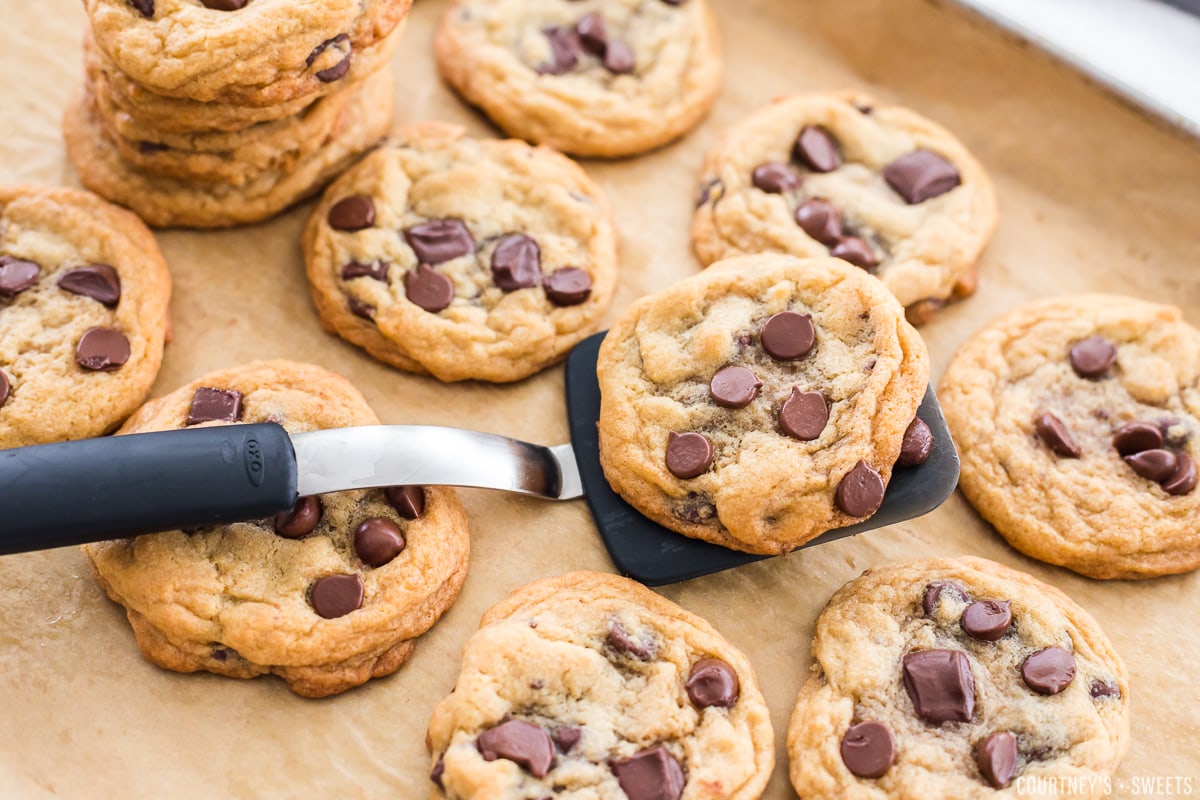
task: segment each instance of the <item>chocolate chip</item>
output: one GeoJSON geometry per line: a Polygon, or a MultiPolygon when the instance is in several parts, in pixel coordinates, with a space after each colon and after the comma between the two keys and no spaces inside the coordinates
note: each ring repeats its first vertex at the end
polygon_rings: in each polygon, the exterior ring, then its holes
{"type": "Polygon", "coordinates": [[[634,638],[619,621],[612,621],[609,626],[609,630],[606,640],[607,644],[616,652],[629,655],[641,661],[647,661],[653,659],[657,653],[657,645],[652,634],[645,636],[640,640],[634,638]]]}
{"type": "Polygon", "coordinates": [[[137,142],[138,152],[143,155],[150,155],[167,151],[171,149],[168,145],[157,142],[143,140],[137,142]]]}
{"type": "Polygon", "coordinates": [[[444,755],[440,755],[430,774],[430,779],[439,789],[444,791],[444,787],[442,778],[445,770],[444,755]]]}
{"type": "Polygon", "coordinates": [[[227,11],[241,10],[250,0],[201,0],[202,4],[209,9],[227,11]]]}
{"type": "Polygon", "coordinates": [[[937,724],[949,721],[969,721],[973,718],[975,701],[973,676],[968,658],[961,650],[935,649],[909,653],[903,657],[903,683],[917,716],[927,722],[937,724]]]}
{"type": "Polygon", "coordinates": [[[964,610],[961,620],[961,626],[964,632],[975,639],[992,642],[999,640],[1008,632],[1012,620],[1011,609],[1011,601],[982,600],[972,603],[964,610]]]}
{"type": "Polygon", "coordinates": [[[355,552],[364,563],[372,567],[381,567],[390,562],[404,550],[406,543],[399,527],[389,519],[376,517],[364,520],[356,529],[354,541],[355,552]]]}
{"type": "Polygon", "coordinates": [[[710,497],[706,494],[691,492],[683,502],[676,505],[674,512],[676,517],[686,522],[699,525],[710,525],[717,519],[717,510],[710,497]]]}
{"type": "Polygon", "coordinates": [[[800,179],[789,164],[778,162],[766,162],[755,167],[752,174],[752,181],[754,186],[767,193],[785,193],[800,187],[800,179]]]}
{"type": "Polygon", "coordinates": [[[835,500],[838,507],[847,514],[854,517],[869,517],[877,511],[883,502],[885,487],[880,473],[860,459],[851,471],[842,478],[836,491],[835,500]]]}
{"type": "Polygon", "coordinates": [[[922,599],[923,610],[926,617],[932,617],[940,603],[943,595],[949,595],[959,602],[965,603],[970,599],[967,590],[958,582],[943,580],[929,582],[925,588],[922,599]]]}
{"type": "Polygon", "coordinates": [[[787,311],[783,311],[771,316],[761,329],[760,338],[764,350],[776,360],[792,360],[804,357],[812,348],[815,341],[815,328],[810,315],[787,311]]]}
{"type": "Polygon", "coordinates": [[[127,0],[131,6],[139,12],[143,17],[148,19],[153,18],[155,11],[155,7],[154,0],[127,0]]]}
{"type": "Polygon", "coordinates": [[[608,45],[608,38],[607,33],[602,15],[596,11],[582,16],[576,23],[574,29],[582,48],[589,53],[598,57],[603,57],[608,45]]]}
{"type": "Polygon", "coordinates": [[[857,777],[871,779],[882,777],[894,762],[895,748],[893,737],[886,725],[875,721],[865,721],[850,727],[843,736],[840,747],[841,758],[848,770],[857,777]]]}
{"type": "Polygon", "coordinates": [[[1177,467],[1177,457],[1173,452],[1163,449],[1154,449],[1144,451],[1128,456],[1123,459],[1135,473],[1144,478],[1157,482],[1166,480],[1173,476],[1177,467]]]}
{"type": "Polygon", "coordinates": [[[0,297],[11,298],[32,287],[37,283],[40,271],[39,266],[34,262],[9,256],[0,256],[0,297]]]}
{"type": "Polygon", "coordinates": [[[1119,687],[1115,682],[1098,679],[1094,679],[1090,684],[1089,689],[1090,696],[1094,699],[1118,698],[1122,695],[1119,687]]]}
{"type": "Polygon", "coordinates": [[[273,520],[274,529],[277,534],[286,538],[298,539],[312,532],[320,521],[323,509],[319,499],[315,496],[299,497],[293,509],[276,514],[273,520]]]}
{"type": "Polygon", "coordinates": [[[185,425],[189,426],[211,421],[236,422],[242,415],[242,395],[237,391],[205,387],[195,389],[185,425]]]}
{"type": "Polygon", "coordinates": [[[347,305],[352,314],[369,321],[374,319],[375,307],[364,302],[353,296],[347,296],[347,305]]]}
{"type": "Polygon", "coordinates": [[[407,298],[416,305],[431,313],[436,313],[448,307],[455,298],[455,288],[452,280],[422,262],[417,268],[406,273],[404,280],[407,298]]]}
{"type": "Polygon", "coordinates": [[[364,596],[364,587],[361,577],[356,574],[335,574],[322,577],[313,584],[310,594],[310,601],[316,613],[326,619],[341,617],[361,607],[364,596]]]}
{"type": "Polygon", "coordinates": [[[591,293],[592,285],[592,280],[586,271],[573,267],[566,267],[554,271],[543,279],[542,284],[548,300],[554,305],[562,307],[581,304],[587,300],[591,293]]]}
{"type": "Polygon", "coordinates": [[[229,656],[229,651],[222,647],[214,647],[211,653],[212,658],[220,662],[226,662],[229,656]]]}
{"type": "Polygon", "coordinates": [[[621,789],[629,800],[678,800],[683,792],[685,781],[682,769],[673,755],[662,744],[639,752],[628,758],[611,761],[610,765],[621,789]]]}
{"type": "Polygon", "coordinates": [[[808,125],[802,128],[793,149],[794,157],[802,164],[814,171],[822,173],[830,172],[842,165],[842,158],[836,141],[827,130],[819,126],[808,125]]]}
{"type": "Polygon", "coordinates": [[[371,264],[365,264],[358,262],[350,262],[343,267],[341,274],[342,280],[350,280],[362,277],[368,277],[386,283],[388,279],[388,273],[391,265],[387,262],[378,261],[371,264]]]}
{"type": "Polygon", "coordinates": [[[795,213],[795,221],[810,237],[827,246],[834,246],[841,239],[843,229],[840,215],[836,207],[829,201],[823,198],[810,198],[801,203],[795,213]]]}
{"type": "Polygon", "coordinates": [[[942,157],[926,149],[918,149],[895,160],[884,168],[883,175],[886,182],[909,204],[918,204],[943,194],[960,185],[961,181],[959,174],[955,167],[942,157]]]}
{"type": "Polygon", "coordinates": [[[933,440],[933,436],[930,427],[918,417],[910,423],[903,436],[900,454],[895,465],[902,467],[909,467],[923,464],[928,458],[931,452],[933,440]]]}
{"type": "Polygon", "coordinates": [[[732,668],[724,661],[714,658],[706,658],[698,661],[691,669],[685,687],[692,704],[698,708],[716,707],[729,708],[736,704],[739,694],[739,680],[732,668]]]}
{"type": "Polygon", "coordinates": [[[826,427],[829,415],[828,403],[819,391],[801,392],[798,387],[793,387],[791,394],[783,404],[779,413],[779,423],[784,432],[797,439],[804,441],[810,441],[818,438],[826,427]]]}
{"type": "Polygon", "coordinates": [[[371,227],[375,224],[376,214],[373,199],[365,195],[353,195],[344,198],[335,203],[330,209],[327,217],[329,225],[335,230],[353,232],[371,227]]]}
{"type": "Polygon", "coordinates": [[[314,73],[319,81],[327,83],[335,81],[343,77],[349,70],[352,57],[351,43],[348,34],[340,34],[316,46],[306,59],[306,66],[311,67],[318,57],[328,49],[332,47],[337,48],[345,48],[346,54],[339,62],[332,66],[314,73]]]}
{"type": "Polygon", "coordinates": [[[727,408],[743,408],[753,401],[762,383],[751,370],[740,366],[728,366],[717,372],[710,381],[710,396],[717,405],[727,408]]]}
{"type": "Polygon", "coordinates": [[[1113,343],[1100,336],[1092,336],[1078,342],[1072,346],[1069,352],[1069,360],[1075,372],[1081,377],[1092,379],[1101,378],[1117,360],[1117,348],[1113,343]]]}
{"type": "Polygon", "coordinates": [[[537,286],[541,279],[540,258],[540,248],[535,240],[523,234],[511,234],[502,238],[496,246],[491,257],[491,267],[494,283],[502,290],[506,292],[537,286]]]}
{"type": "Polygon", "coordinates": [[[1162,488],[1169,494],[1178,496],[1190,493],[1197,486],[1197,469],[1195,460],[1188,453],[1180,453],[1177,458],[1177,466],[1174,474],[1162,483],[1162,488]]]}
{"type": "Polygon", "coordinates": [[[420,263],[434,265],[475,252],[475,244],[464,222],[459,219],[449,218],[419,224],[404,230],[404,236],[408,244],[414,251],[420,263]]]}
{"type": "Polygon", "coordinates": [[[537,73],[545,75],[561,75],[570,72],[578,63],[582,50],[581,43],[578,36],[572,29],[554,26],[543,30],[550,46],[552,61],[537,68],[537,73]]]}
{"type": "Polygon", "coordinates": [[[994,732],[976,745],[975,752],[975,761],[982,775],[993,788],[1002,789],[1010,784],[1015,774],[1018,751],[1016,738],[1010,731],[994,732]]]}
{"type": "Polygon", "coordinates": [[[11,383],[7,375],[2,371],[0,371],[0,406],[3,406],[9,398],[11,393],[11,383]]]}
{"type": "Polygon", "coordinates": [[[552,739],[540,726],[524,720],[510,719],[481,733],[476,742],[476,746],[486,762],[501,758],[514,762],[538,778],[545,777],[551,769],[555,757],[552,739]]]}
{"type": "Polygon", "coordinates": [[[402,518],[410,520],[418,519],[424,514],[425,506],[425,495],[423,486],[413,485],[387,487],[385,491],[385,495],[388,502],[402,518]]]}
{"type": "Polygon", "coordinates": [[[118,304],[121,294],[120,276],[112,266],[104,264],[92,264],[70,270],[62,275],[58,282],[58,287],[71,293],[91,298],[110,308],[118,304]]]}
{"type": "Polygon", "coordinates": [[[695,478],[708,470],[714,459],[714,449],[709,439],[702,434],[691,432],[680,433],[670,432],[666,453],[666,465],[675,476],[684,479],[695,478]]]}
{"type": "Polygon", "coordinates": [[[617,75],[633,73],[636,65],[636,59],[630,46],[624,41],[620,39],[613,39],[608,43],[603,60],[604,67],[610,72],[617,75]]]}
{"type": "Polygon", "coordinates": [[[1057,647],[1048,647],[1037,651],[1026,658],[1021,667],[1021,674],[1027,686],[1038,693],[1045,695],[1057,694],[1069,685],[1075,676],[1076,668],[1073,656],[1064,649],[1057,647]]]}
{"type": "Polygon", "coordinates": [[[91,327],[84,333],[76,347],[75,360],[80,367],[95,371],[114,371],[127,362],[131,352],[128,339],[117,330],[101,327],[91,327]]]}
{"type": "Polygon", "coordinates": [[[1164,445],[1164,434],[1157,425],[1143,422],[1132,422],[1124,425],[1115,432],[1112,439],[1112,444],[1121,456],[1127,456],[1148,450],[1160,448],[1164,445]]]}
{"type": "Polygon", "coordinates": [[[550,734],[559,751],[566,754],[573,750],[583,736],[583,732],[582,728],[573,726],[562,726],[554,729],[550,734]]]}
{"type": "Polygon", "coordinates": [[[1044,411],[1035,418],[1035,428],[1037,436],[1057,455],[1064,458],[1080,458],[1081,450],[1074,440],[1066,426],[1056,415],[1044,411]]]}
{"type": "Polygon", "coordinates": [[[704,205],[723,189],[723,182],[719,179],[711,179],[704,183],[698,196],[696,202],[696,207],[698,208],[704,205]]]}
{"type": "Polygon", "coordinates": [[[831,255],[846,261],[863,269],[869,270],[878,265],[879,259],[866,241],[858,237],[852,236],[843,236],[830,250],[831,255]]]}

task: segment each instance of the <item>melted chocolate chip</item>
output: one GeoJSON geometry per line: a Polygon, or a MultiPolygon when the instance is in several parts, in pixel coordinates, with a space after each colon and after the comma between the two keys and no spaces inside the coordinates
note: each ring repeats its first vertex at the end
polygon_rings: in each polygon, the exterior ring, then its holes
{"type": "Polygon", "coordinates": [[[935,649],[909,653],[904,656],[902,666],[904,687],[913,705],[915,714],[924,721],[935,724],[950,721],[966,722],[973,718],[975,701],[973,676],[967,656],[960,650],[935,649]]]}
{"type": "Polygon", "coordinates": [[[9,256],[0,256],[0,297],[11,298],[32,287],[37,283],[40,272],[39,266],[34,262],[9,256]]]}
{"type": "Polygon", "coordinates": [[[516,763],[535,777],[544,777],[549,773],[555,758],[553,742],[549,734],[538,725],[524,720],[510,719],[481,733],[475,744],[485,761],[494,761],[500,758],[516,763]]]}
{"type": "Polygon", "coordinates": [[[922,599],[923,610],[926,617],[932,617],[940,603],[943,595],[947,595],[963,603],[969,600],[968,591],[960,584],[954,581],[938,580],[929,583],[925,588],[922,599]]]}
{"type": "Polygon", "coordinates": [[[964,610],[961,620],[961,626],[964,632],[975,639],[992,642],[999,640],[1008,632],[1012,621],[1011,608],[1011,601],[982,600],[973,603],[964,610]]]}
{"type": "Polygon", "coordinates": [[[710,440],[702,434],[691,432],[680,433],[670,432],[666,452],[666,464],[671,473],[682,479],[694,478],[706,472],[710,467],[714,459],[714,450],[710,440]]]}
{"type": "Polygon", "coordinates": [[[127,0],[127,2],[145,18],[150,19],[154,17],[155,11],[155,7],[154,0],[127,0]]]}
{"type": "Polygon", "coordinates": [[[405,485],[385,488],[385,495],[388,502],[403,519],[414,520],[420,518],[425,512],[425,498],[424,487],[416,485],[405,485]]]}
{"type": "Polygon", "coordinates": [[[1094,699],[1119,698],[1121,694],[1120,688],[1115,682],[1098,679],[1094,679],[1090,684],[1089,689],[1090,696],[1094,699]]]}
{"type": "Polygon", "coordinates": [[[1048,412],[1042,412],[1035,420],[1035,428],[1037,436],[1048,446],[1051,451],[1063,458],[1080,458],[1081,450],[1074,440],[1066,426],[1058,417],[1048,412]]]}
{"type": "Polygon", "coordinates": [[[0,406],[3,406],[9,398],[11,393],[11,383],[7,375],[2,371],[0,371],[0,406]]]}
{"type": "Polygon", "coordinates": [[[708,495],[693,492],[682,502],[677,504],[674,510],[675,516],[683,521],[698,525],[705,525],[712,524],[717,518],[717,509],[708,495]]]}
{"type": "Polygon", "coordinates": [[[1168,494],[1177,496],[1189,494],[1197,486],[1197,468],[1195,460],[1188,453],[1180,453],[1177,458],[1177,466],[1175,472],[1162,483],[1162,487],[1168,494]]]}
{"type": "Polygon", "coordinates": [[[771,316],[761,329],[760,338],[764,350],[775,360],[793,360],[803,357],[813,348],[815,341],[815,328],[810,315],[787,311],[783,311],[771,316]]]}
{"type": "Polygon", "coordinates": [[[572,751],[582,738],[583,734],[582,728],[573,726],[562,726],[554,729],[550,734],[559,751],[566,754],[572,751]]]}
{"type": "Polygon", "coordinates": [[[767,193],[786,193],[799,187],[801,181],[790,165],[779,162],[766,162],[755,167],[752,174],[752,181],[754,186],[767,193]]]}
{"type": "Polygon", "coordinates": [[[673,755],[662,744],[641,751],[626,759],[613,760],[610,765],[621,789],[629,800],[677,800],[681,797],[686,781],[681,767],[673,755]]]}
{"type": "Polygon", "coordinates": [[[1129,456],[1125,456],[1123,460],[1138,475],[1149,480],[1157,482],[1166,480],[1173,476],[1177,467],[1177,458],[1174,452],[1163,449],[1152,449],[1143,451],[1129,456]]]}
{"type": "Polygon", "coordinates": [[[603,57],[608,45],[608,36],[602,15],[596,11],[585,15],[576,22],[574,29],[582,48],[587,52],[598,57],[603,57]]]}
{"type": "Polygon", "coordinates": [[[829,409],[827,401],[819,391],[801,392],[798,387],[793,387],[791,394],[784,403],[779,413],[779,422],[783,431],[794,438],[805,441],[818,439],[828,423],[829,409]]]}
{"type": "Polygon", "coordinates": [[[830,250],[831,255],[846,261],[865,270],[870,270],[879,264],[879,259],[866,241],[858,237],[852,236],[843,236],[830,250]]]}
{"type": "Polygon", "coordinates": [[[808,125],[802,129],[796,141],[793,151],[796,160],[813,171],[824,173],[829,172],[842,165],[842,157],[836,141],[827,130],[819,126],[808,125]]]}
{"type": "Polygon", "coordinates": [[[699,661],[691,668],[685,687],[690,700],[698,708],[716,707],[729,708],[736,704],[739,694],[739,682],[736,674],[726,662],[715,658],[707,658],[699,661]]]}
{"type": "Polygon", "coordinates": [[[580,39],[573,29],[556,26],[544,29],[543,33],[547,38],[551,51],[551,62],[538,66],[537,73],[545,75],[561,75],[570,72],[578,63],[582,50],[580,39]]]}
{"type": "Polygon", "coordinates": [[[369,228],[374,225],[376,217],[375,206],[371,197],[364,195],[353,195],[344,198],[335,203],[330,209],[327,216],[328,224],[335,230],[351,232],[369,228]]]}
{"type": "Polygon", "coordinates": [[[365,264],[358,262],[350,262],[342,268],[341,276],[343,280],[351,280],[362,277],[369,277],[375,280],[386,283],[388,279],[388,273],[391,265],[387,262],[378,261],[370,264],[365,264]]]}
{"type": "Polygon", "coordinates": [[[1117,348],[1113,343],[1100,336],[1092,336],[1078,342],[1072,346],[1069,352],[1069,360],[1075,372],[1081,377],[1095,379],[1102,377],[1117,360],[1117,348]]]}
{"type": "Polygon", "coordinates": [[[374,319],[375,307],[364,302],[356,297],[347,296],[347,305],[351,313],[359,317],[370,321],[374,319]]]}
{"type": "Polygon", "coordinates": [[[440,755],[430,774],[430,779],[439,789],[444,791],[444,787],[442,779],[445,771],[444,755],[440,755]]]}
{"type": "Polygon", "coordinates": [[[273,520],[273,526],[276,533],[282,537],[295,539],[300,538],[312,532],[320,521],[323,509],[318,496],[305,496],[298,499],[293,509],[276,514],[273,520]]]}
{"type": "Polygon", "coordinates": [[[150,155],[167,151],[171,149],[168,145],[153,141],[143,140],[137,142],[137,147],[139,154],[146,155],[150,155]]]}
{"type": "Polygon", "coordinates": [[[385,566],[404,550],[406,543],[399,527],[391,520],[377,517],[364,520],[356,529],[354,540],[355,552],[363,563],[375,568],[385,566]]]}
{"type": "Polygon", "coordinates": [[[887,165],[883,172],[884,180],[909,204],[918,204],[943,194],[960,185],[961,180],[957,169],[941,156],[926,149],[918,149],[899,158],[887,165]]]}
{"type": "Polygon", "coordinates": [[[404,280],[407,298],[416,305],[431,313],[436,313],[450,306],[455,296],[455,287],[450,279],[422,262],[417,268],[406,273],[404,280]]]}
{"type": "Polygon", "coordinates": [[[511,234],[501,239],[494,249],[491,260],[491,268],[494,282],[502,291],[509,292],[537,286],[541,279],[540,256],[540,248],[535,240],[523,234],[511,234]]]}
{"type": "Polygon", "coordinates": [[[121,285],[119,275],[113,267],[105,264],[92,264],[70,270],[62,275],[57,284],[60,289],[95,300],[108,307],[114,307],[118,304],[121,294],[121,285]]]}
{"type": "Polygon", "coordinates": [[[853,517],[869,517],[878,510],[884,499],[885,487],[880,473],[860,459],[851,471],[842,478],[838,485],[835,496],[836,505],[845,513],[853,517]]]}
{"type": "Polygon", "coordinates": [[[717,372],[710,381],[710,396],[717,405],[727,408],[742,408],[750,404],[763,384],[751,370],[740,366],[728,366],[717,372]]]}
{"type": "Polygon", "coordinates": [[[202,4],[209,9],[225,11],[232,11],[239,10],[248,4],[249,0],[201,0],[202,4]]]}
{"type": "Polygon", "coordinates": [[[325,576],[317,580],[313,585],[310,592],[310,601],[315,612],[323,618],[328,619],[341,617],[361,607],[364,596],[364,587],[361,577],[356,574],[336,574],[325,576]]]}
{"type": "Polygon", "coordinates": [[[127,362],[131,353],[128,339],[117,330],[101,327],[92,327],[85,332],[77,344],[74,361],[82,368],[95,371],[114,371],[127,362]]]}
{"type": "Polygon", "coordinates": [[[980,772],[990,785],[997,789],[1003,789],[1010,784],[1015,774],[1018,754],[1017,739],[1011,732],[994,732],[976,745],[975,752],[975,759],[980,772]]]}
{"type": "Polygon", "coordinates": [[[629,655],[641,661],[649,661],[656,656],[658,648],[652,634],[645,635],[641,640],[635,639],[619,621],[611,621],[606,642],[616,652],[629,655]]]}
{"type": "Polygon", "coordinates": [[[829,201],[823,198],[810,198],[801,203],[795,213],[795,221],[810,237],[827,246],[835,246],[842,237],[843,229],[841,217],[836,207],[829,201]]]}
{"type": "Polygon", "coordinates": [[[405,240],[414,251],[420,263],[428,265],[434,265],[475,252],[475,244],[464,222],[460,219],[448,218],[419,224],[404,230],[405,240]]]}
{"type": "Polygon", "coordinates": [[[904,467],[916,466],[924,463],[928,458],[932,449],[933,438],[931,430],[924,421],[917,417],[910,423],[903,436],[900,454],[895,466],[904,467]]]}
{"type": "Polygon", "coordinates": [[[195,389],[185,425],[189,426],[211,421],[236,422],[242,415],[242,395],[237,391],[205,387],[195,389]]]}
{"type": "Polygon", "coordinates": [[[1021,673],[1024,681],[1029,688],[1043,695],[1051,695],[1059,693],[1070,684],[1076,673],[1075,661],[1070,652],[1058,647],[1049,647],[1037,651],[1026,658],[1021,667],[1021,673]]]}
{"type": "Polygon", "coordinates": [[[548,300],[554,305],[562,307],[582,304],[590,297],[592,286],[592,280],[586,271],[573,267],[566,267],[554,271],[543,279],[542,284],[548,300]]]}
{"type": "Polygon", "coordinates": [[[887,726],[877,721],[865,721],[850,727],[843,736],[840,747],[841,758],[848,770],[857,777],[871,779],[882,777],[894,762],[895,754],[894,740],[887,726]]]}
{"type": "Polygon", "coordinates": [[[604,67],[613,74],[629,74],[634,71],[636,64],[636,59],[632,50],[625,41],[618,39],[613,39],[608,44],[603,60],[604,67]]]}
{"type": "Polygon", "coordinates": [[[325,83],[333,82],[345,76],[350,68],[352,53],[350,40],[348,34],[340,34],[316,46],[306,60],[306,66],[311,67],[318,57],[330,47],[339,48],[344,48],[346,52],[345,56],[338,62],[332,66],[314,73],[318,80],[325,83]]]}
{"type": "Polygon", "coordinates": [[[1163,431],[1156,425],[1143,422],[1132,422],[1124,425],[1115,432],[1112,439],[1112,444],[1121,456],[1126,456],[1163,447],[1164,441],[1163,431]]]}

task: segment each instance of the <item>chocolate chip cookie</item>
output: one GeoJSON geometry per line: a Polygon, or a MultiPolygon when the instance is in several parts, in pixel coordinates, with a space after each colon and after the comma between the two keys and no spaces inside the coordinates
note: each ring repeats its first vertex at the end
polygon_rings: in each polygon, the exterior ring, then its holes
{"type": "Polygon", "coordinates": [[[169,325],[170,274],[154,237],[137,217],[84,191],[26,186],[0,187],[0,449],[101,435],[113,429],[143,402],[158,374],[169,325]]]}
{"type": "Polygon", "coordinates": [[[634,304],[609,332],[600,351],[598,370],[602,399],[599,424],[600,460],[609,483],[628,503],[667,528],[734,549],[763,554],[785,553],[824,532],[870,517],[880,508],[893,467],[904,453],[904,463],[919,463],[929,452],[928,429],[913,420],[928,383],[929,365],[925,345],[883,285],[863,271],[839,259],[803,259],[767,254],[733,259],[634,304]]]}
{"type": "Polygon", "coordinates": [[[893,797],[966,799],[998,796],[1047,796],[1032,782],[1071,778],[1092,789],[1052,796],[1100,797],[1105,778],[1113,773],[1129,745],[1129,679],[1120,658],[1093,618],[1061,592],[1027,575],[981,558],[911,561],[868,571],[836,592],[815,624],[812,675],[800,692],[788,734],[789,773],[798,794],[807,800],[893,797]]]}
{"type": "MultiPolygon", "coordinates": [[[[155,534],[84,546],[97,580],[115,602],[123,605],[144,657],[162,668],[183,672],[206,671],[238,679],[270,673],[281,676],[293,692],[310,698],[334,694],[395,671],[410,656],[416,641],[456,599],[468,567],[469,543],[466,516],[454,492],[445,488],[402,486],[300,497],[294,509],[264,520],[155,534]]],[[[345,379],[314,366],[270,360],[212,373],[140,409],[121,430],[122,434],[190,427],[272,421],[292,432],[379,423],[361,396],[345,379]]]]}
{"type": "Polygon", "coordinates": [[[524,378],[563,358],[572,346],[595,330],[610,301],[616,279],[615,236],[606,199],[578,165],[548,148],[533,148],[518,140],[470,140],[459,126],[427,122],[405,128],[330,186],[310,220],[303,239],[312,297],[325,327],[388,364],[448,381],[475,379],[504,383],[524,378]]]}
{"type": "Polygon", "coordinates": [[[704,264],[735,255],[777,251],[803,257],[832,254],[878,276],[908,310],[910,321],[920,325],[948,300],[972,294],[976,286],[975,261],[993,233],[998,216],[991,182],[975,158],[949,132],[905,107],[882,105],[857,91],[832,94],[783,97],[726,132],[707,156],[692,232],[696,253],[704,264]]]}
{"type": "Polygon", "coordinates": [[[507,133],[580,156],[616,157],[637,154],[665,144],[694,128],[708,111],[721,88],[722,60],[715,21],[706,0],[456,0],[447,10],[434,39],[440,74],[469,102],[479,107],[507,133]]]}
{"type": "Polygon", "coordinates": [[[1200,566],[1198,463],[1200,459],[1200,331],[1185,322],[1178,309],[1120,296],[1088,295],[1031,302],[992,322],[965,343],[946,370],[939,395],[962,460],[961,488],[969,501],[1014,547],[1033,557],[1097,578],[1144,578],[1193,570],[1200,566]]]}
{"type": "Polygon", "coordinates": [[[523,586],[487,612],[464,649],[462,669],[452,694],[435,707],[428,734],[435,798],[626,798],[630,800],[678,800],[683,797],[746,800],[760,797],[774,765],[773,734],[767,709],[748,660],[705,621],[631,581],[603,573],[575,572],[523,586]]]}

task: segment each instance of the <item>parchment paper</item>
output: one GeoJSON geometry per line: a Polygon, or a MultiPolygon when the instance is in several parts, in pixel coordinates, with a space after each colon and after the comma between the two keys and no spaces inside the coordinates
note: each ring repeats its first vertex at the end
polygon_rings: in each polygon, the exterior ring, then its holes
{"type": "MultiPolygon", "coordinates": [[[[980,291],[924,328],[938,377],[956,346],[987,319],[1030,298],[1092,290],[1126,293],[1183,305],[1193,323],[1200,323],[1200,144],[1130,108],[1046,56],[952,7],[913,0],[716,0],[729,62],[725,91],[709,121],[682,142],[639,160],[585,165],[611,195],[623,241],[621,286],[612,315],[636,298],[695,272],[687,235],[698,166],[715,133],[779,93],[855,86],[914,107],[957,132],[995,178],[1003,214],[998,235],[982,261],[980,291]]],[[[141,660],[121,610],[103,598],[76,549],[0,558],[0,796],[7,798],[416,798],[428,792],[424,731],[432,707],[453,686],[461,647],[484,610],[520,584],[575,568],[612,569],[581,501],[554,504],[473,491],[462,493],[473,527],[472,567],[461,597],[398,673],[327,701],[302,700],[273,678],[248,681],[164,672],[141,660]]],[[[1133,746],[1114,783],[1115,796],[1133,796],[1136,777],[1186,777],[1199,795],[1200,574],[1139,583],[1093,582],[1014,553],[957,495],[926,518],[663,590],[663,594],[705,617],[751,657],[772,711],[779,763],[767,797],[790,798],[783,738],[796,693],[807,674],[813,621],[833,591],[866,568],[912,557],[975,553],[1015,566],[1059,586],[1093,613],[1121,651],[1133,676],[1133,746]]],[[[311,206],[303,206],[268,224],[224,233],[164,232],[159,237],[175,278],[174,334],[155,393],[160,395],[209,370],[269,356],[308,360],[347,375],[386,422],[468,426],[550,444],[566,441],[561,367],[514,386],[444,385],[387,368],[320,330],[304,286],[298,236],[311,206]]],[[[0,16],[0,180],[78,185],[63,153],[58,120],[70,89],[81,73],[79,42],[84,19],[78,0],[3,1],[0,16]]],[[[438,82],[431,59],[431,30],[444,2],[419,0],[394,69],[400,79],[398,123],[433,117],[466,122],[479,135],[491,130],[438,82]]]]}

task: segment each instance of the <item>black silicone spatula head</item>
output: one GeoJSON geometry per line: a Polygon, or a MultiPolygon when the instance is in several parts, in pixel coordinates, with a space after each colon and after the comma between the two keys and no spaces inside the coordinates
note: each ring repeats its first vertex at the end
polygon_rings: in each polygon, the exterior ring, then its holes
{"type": "MultiPolygon", "coordinates": [[[[649,585],[669,584],[747,564],[769,557],[738,552],[675,533],[646,518],[613,491],[604,476],[599,460],[598,423],[601,399],[597,375],[597,359],[604,333],[597,334],[576,346],[567,359],[565,377],[567,406],[572,442],[586,498],[603,541],[616,567],[624,574],[649,585]]],[[[871,518],[861,523],[830,531],[801,546],[810,547],[918,517],[935,509],[951,495],[959,479],[959,459],[935,396],[929,389],[917,414],[931,428],[934,443],[929,458],[922,466],[894,470],[881,509],[871,518]]]]}

